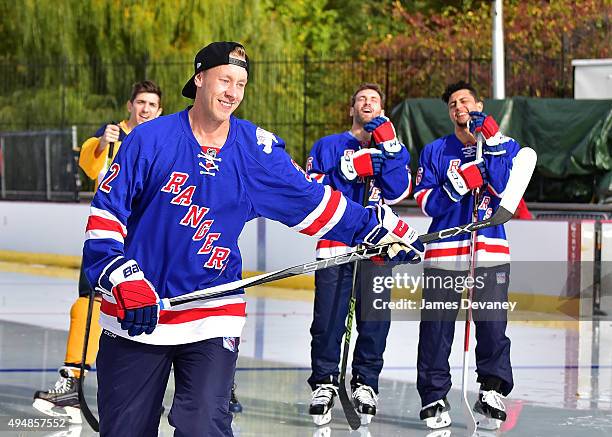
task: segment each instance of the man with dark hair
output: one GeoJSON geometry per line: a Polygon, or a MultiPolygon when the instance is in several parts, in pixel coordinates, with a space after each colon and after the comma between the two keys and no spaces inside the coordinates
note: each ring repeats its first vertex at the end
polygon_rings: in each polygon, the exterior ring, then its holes
{"type": "MultiPolygon", "coordinates": [[[[161,103],[162,91],[154,82],[147,80],[133,84],[130,97],[126,104],[129,117],[119,123],[106,123],[99,128],[93,136],[85,141],[81,147],[79,164],[86,175],[94,181],[97,188],[117,153],[123,141],[133,128],[140,124],[158,117],[162,111],[161,103]]],[[[69,418],[72,423],[81,423],[81,419],[78,398],[78,388],[83,349],[89,297],[91,288],[81,268],[78,288],[79,296],[72,306],[70,312],[70,325],[68,334],[64,364],[59,370],[60,376],[54,387],[47,391],[37,391],[34,395],[33,407],[46,414],[57,415],[58,410],[69,418]]],[[[98,321],[101,298],[99,293],[96,293],[85,367],[86,371],[90,369],[96,358],[101,329],[98,321]]]]}
{"type": "Polygon", "coordinates": [[[458,81],[458,82],[448,85],[445,90],[441,97],[442,101],[448,105],[450,99],[453,94],[458,91],[463,90],[469,92],[472,96],[475,102],[481,102],[477,92],[474,87],[470,84],[464,81],[458,81]]]}
{"type": "MultiPolygon", "coordinates": [[[[349,131],[324,137],[315,142],[307,161],[307,171],[311,178],[341,192],[355,202],[363,202],[364,190],[368,190],[368,205],[394,205],[408,196],[411,188],[408,151],[396,138],[392,123],[383,115],[384,95],[379,85],[365,82],[352,94],[349,114],[352,118],[352,125],[349,131]],[[376,144],[370,148],[372,136],[376,144]],[[366,180],[371,182],[365,187],[366,180]]],[[[309,412],[317,425],[323,425],[331,421],[331,410],[337,392],[341,346],[353,283],[353,265],[348,264],[315,272],[315,290],[314,315],[311,327],[311,375],[308,382],[312,390],[312,398],[309,412]]],[[[371,308],[372,282],[374,276],[385,277],[391,275],[390,265],[375,266],[370,262],[362,262],[356,283],[357,290],[356,319],[358,335],[353,355],[351,384],[354,402],[364,424],[368,424],[376,413],[378,396],[378,379],[383,366],[383,355],[390,326],[390,313],[388,309],[374,313],[371,308]]],[[[347,253],[355,248],[337,241],[322,238],[317,245],[317,258],[327,258],[347,253]]],[[[391,298],[389,288],[375,297],[387,301],[391,298]]]]}
{"type": "MultiPolygon", "coordinates": [[[[501,134],[494,118],[482,112],[483,104],[474,88],[468,83],[461,81],[449,85],[442,96],[455,132],[427,144],[421,152],[414,197],[425,215],[432,217],[430,232],[466,223],[472,220],[475,200],[474,189],[480,188],[477,211],[478,220],[488,219],[497,208],[506,186],[514,158],[520,147],[516,141],[501,134]],[[476,137],[480,133],[484,138],[482,158],[476,159],[476,137]]],[[[464,283],[471,262],[476,262],[474,301],[507,302],[510,267],[510,252],[503,225],[478,230],[474,243],[475,260],[470,257],[470,234],[464,234],[428,244],[425,254],[425,273],[417,361],[417,387],[422,403],[420,417],[429,428],[441,428],[450,425],[449,405],[446,396],[451,387],[450,367],[448,363],[461,296],[454,288],[440,285],[464,283]],[[432,310],[429,303],[453,303],[452,310],[432,310]]],[[[480,393],[474,409],[481,417],[479,426],[488,429],[497,429],[506,417],[502,398],[512,391],[513,381],[510,359],[510,341],[506,335],[507,315],[505,311],[490,312],[474,311],[477,344],[476,349],[476,363],[480,393]]]]}
{"type": "Polygon", "coordinates": [[[133,85],[130,98],[126,104],[129,115],[128,119],[123,120],[119,123],[107,123],[101,126],[92,137],[86,140],[81,147],[79,159],[79,164],[87,176],[96,181],[96,187],[105,175],[112,161],[118,152],[122,142],[135,127],[140,124],[158,117],[162,112],[161,102],[162,96],[161,89],[152,81],[146,80],[133,85]]]}
{"type": "Polygon", "coordinates": [[[102,294],[100,321],[103,328],[97,362],[100,435],[111,437],[157,435],[160,418],[160,409],[170,372],[174,368],[175,390],[169,421],[178,436],[232,437],[229,403],[241,335],[247,308],[242,289],[168,308],[160,308],[160,299],[181,296],[191,292],[237,281],[243,275],[238,239],[246,222],[259,216],[276,220],[306,235],[329,238],[350,245],[389,245],[389,258],[405,259],[409,251],[423,249],[416,232],[384,206],[364,208],[338,192],[311,181],[284,151],[284,141],[272,133],[232,115],[244,98],[250,67],[243,45],[233,42],[213,42],[198,52],[194,61],[194,74],[183,88],[182,95],[194,100],[192,107],[136,127],[128,137],[92,201],[84,248],[84,268],[87,278],[102,294]]]}

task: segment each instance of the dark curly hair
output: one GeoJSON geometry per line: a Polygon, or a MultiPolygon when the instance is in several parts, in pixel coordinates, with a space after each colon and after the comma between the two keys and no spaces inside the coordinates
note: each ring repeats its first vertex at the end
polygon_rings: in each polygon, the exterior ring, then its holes
{"type": "Polygon", "coordinates": [[[465,89],[469,91],[473,96],[477,102],[481,101],[480,97],[475,89],[470,83],[460,80],[460,81],[448,85],[445,90],[441,97],[442,100],[447,104],[448,104],[451,95],[457,91],[465,89]]]}

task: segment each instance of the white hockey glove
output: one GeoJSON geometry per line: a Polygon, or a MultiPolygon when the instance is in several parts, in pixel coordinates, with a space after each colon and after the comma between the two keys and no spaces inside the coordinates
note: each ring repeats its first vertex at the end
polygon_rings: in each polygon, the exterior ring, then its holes
{"type": "Polygon", "coordinates": [[[391,244],[387,253],[387,255],[392,261],[416,263],[420,262],[424,249],[423,243],[419,240],[417,231],[395,215],[389,206],[385,205],[376,205],[376,212],[378,225],[373,228],[364,240],[365,244],[374,246],[379,245],[391,244]]]}

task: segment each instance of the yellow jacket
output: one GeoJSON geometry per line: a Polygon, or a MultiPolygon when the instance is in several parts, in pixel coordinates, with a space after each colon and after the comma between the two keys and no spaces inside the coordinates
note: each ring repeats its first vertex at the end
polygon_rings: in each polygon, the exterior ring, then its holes
{"type": "Polygon", "coordinates": [[[108,156],[110,151],[110,145],[105,152],[96,155],[96,150],[100,142],[100,139],[103,134],[107,124],[105,124],[95,133],[93,137],[89,138],[82,144],[79,159],[79,165],[86,175],[91,179],[96,181],[95,186],[95,190],[103,179],[106,173],[118,151],[124,138],[130,133],[131,129],[128,128],[127,120],[124,120],[119,123],[120,130],[119,141],[115,142],[113,147],[112,156],[108,156]]]}

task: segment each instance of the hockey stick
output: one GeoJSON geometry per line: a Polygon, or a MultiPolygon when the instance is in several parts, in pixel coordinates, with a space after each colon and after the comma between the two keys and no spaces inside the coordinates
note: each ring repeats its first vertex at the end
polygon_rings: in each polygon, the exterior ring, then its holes
{"type": "MultiPolygon", "coordinates": [[[[90,285],[90,290],[88,304],[88,309],[84,339],[82,358],[80,365],[80,369],[78,393],[79,405],[84,416],[87,422],[95,432],[99,432],[99,422],[90,409],[86,401],[83,390],[85,369],[89,338],[90,334],[91,323],[93,312],[93,308],[95,297],[95,290],[90,285]]],[[[108,154],[108,160],[112,161],[114,152],[115,142],[111,142],[109,145],[108,154]]],[[[117,123],[111,122],[112,125],[117,123]]]]}
{"type": "MultiPolygon", "coordinates": [[[[334,257],[318,260],[295,266],[207,288],[171,298],[160,299],[160,309],[167,309],[180,304],[219,297],[237,290],[251,287],[302,274],[310,273],[321,269],[369,259],[375,256],[385,256],[389,246],[374,246],[334,257]]],[[[423,244],[505,223],[511,219],[527,187],[536,164],[537,156],[534,150],[524,146],[518,153],[513,162],[513,168],[502,199],[498,208],[490,218],[421,235],[419,239],[423,244]]]]}
{"type": "MultiPolygon", "coordinates": [[[[469,356],[469,343],[472,313],[470,305],[466,310],[466,316],[464,328],[464,347],[462,367],[462,409],[467,421],[467,425],[468,436],[472,436],[476,430],[477,426],[476,420],[469,404],[467,397],[468,376],[469,356]]],[[[471,232],[470,241],[470,250],[469,273],[470,277],[474,278],[475,272],[476,256],[477,230],[471,232]]],[[[480,187],[473,190],[473,201],[472,222],[478,222],[478,212],[480,192],[480,187]]],[[[481,133],[476,133],[477,140],[476,153],[475,159],[478,160],[482,158],[483,137],[481,133]]],[[[467,289],[467,300],[471,303],[473,296],[473,285],[467,289]]]]}
{"type": "Polygon", "coordinates": [[[99,432],[99,423],[97,419],[91,411],[85,399],[83,388],[84,384],[85,365],[86,361],[90,332],[94,301],[95,299],[95,292],[93,288],[90,288],[87,317],[85,331],[82,358],[80,365],[80,369],[78,393],[79,405],[84,416],[87,422],[95,432],[99,432]]]}
{"type": "MultiPolygon", "coordinates": [[[[355,314],[358,272],[360,265],[359,259],[353,263],[353,272],[351,293],[349,301],[348,312],[346,319],[346,323],[345,330],[340,373],[338,393],[343,411],[349,425],[352,430],[357,430],[361,425],[361,418],[357,412],[353,403],[349,397],[346,386],[346,374],[353,322],[355,314]]],[[[363,207],[367,206],[369,198],[370,177],[366,177],[364,183],[364,194],[362,202],[363,207]]]]}

